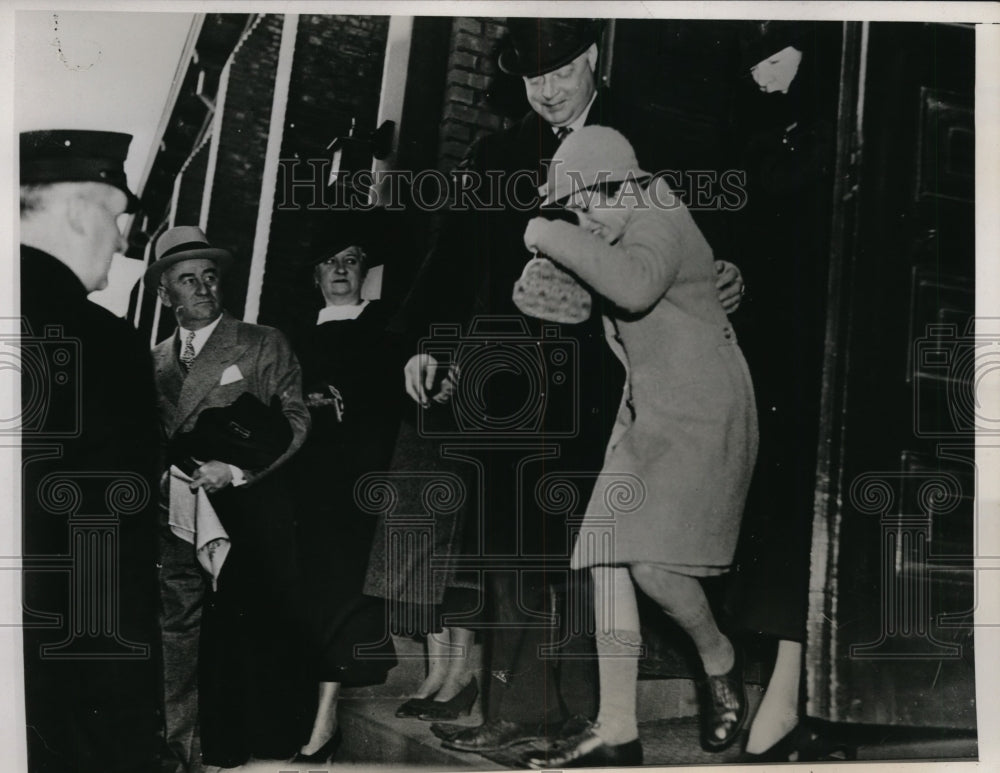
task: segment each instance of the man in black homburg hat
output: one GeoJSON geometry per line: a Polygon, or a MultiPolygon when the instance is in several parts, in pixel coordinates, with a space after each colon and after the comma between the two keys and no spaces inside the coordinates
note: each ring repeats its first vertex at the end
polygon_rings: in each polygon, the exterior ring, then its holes
{"type": "Polygon", "coordinates": [[[176,316],[177,331],[154,347],[153,356],[160,417],[167,444],[196,429],[204,411],[229,407],[241,396],[250,395],[267,407],[276,400],[291,429],[291,442],[275,460],[260,469],[244,468],[213,453],[200,456],[185,485],[175,485],[176,472],[172,467],[168,506],[161,511],[160,537],[162,618],[167,743],[183,768],[198,770],[201,765],[239,766],[251,758],[291,758],[308,732],[307,702],[296,692],[302,685],[295,673],[299,660],[298,576],[293,541],[291,504],[280,467],[301,446],[309,427],[309,414],[302,400],[301,369],[285,337],[278,330],[237,320],[222,309],[221,284],[234,259],[228,251],[211,245],[198,226],[178,226],[165,231],[155,243],[155,257],[142,280],[176,316]],[[204,491],[229,537],[230,549],[212,591],[193,544],[178,536],[179,510],[185,498],[197,497],[198,489],[204,491]]]}
{"type": "MultiPolygon", "coordinates": [[[[590,599],[572,596],[585,593],[590,579],[569,572],[574,517],[583,513],[546,508],[544,491],[558,479],[575,487],[578,508],[589,500],[622,395],[624,369],[605,343],[599,308],[580,324],[544,323],[521,312],[513,303],[512,290],[530,256],[523,243],[524,228],[538,210],[538,186],[544,181],[547,163],[566,134],[590,124],[616,125],[596,86],[599,28],[591,19],[510,19],[508,41],[498,60],[503,72],[522,78],[531,111],[505,131],[483,137],[471,147],[458,172],[468,175],[461,188],[485,203],[498,190],[504,199],[477,210],[450,213],[392,327],[417,342],[438,322],[458,323],[466,333],[475,315],[479,317],[476,333],[498,347],[498,359],[477,375],[461,362],[457,404],[484,406],[480,420],[465,413],[465,440],[505,441],[462,450],[484,470],[479,519],[481,554],[489,597],[488,682],[484,725],[472,728],[437,724],[433,729],[449,748],[487,753],[536,738],[544,741],[579,734],[595,716],[597,683],[592,641],[566,632],[579,630],[586,621],[572,619],[570,609],[591,609],[590,599]],[[547,399],[544,391],[518,377],[502,345],[546,347],[556,340],[571,342],[570,399],[547,399]],[[512,426],[511,416],[538,418],[531,426],[512,426]],[[462,395],[480,385],[482,394],[462,395]],[[501,323],[496,331],[483,327],[501,323]]],[[[420,404],[427,407],[440,363],[428,353],[416,353],[405,366],[407,392],[420,404]]],[[[615,756],[606,744],[592,754],[562,754],[561,766],[638,764],[639,760],[615,756]]],[[[720,298],[730,311],[738,301],[742,283],[735,268],[725,263],[720,274],[720,298]]]]}
{"type": "Polygon", "coordinates": [[[123,166],[132,136],[112,131],[30,131],[20,135],[20,239],[23,489],[23,552],[24,656],[28,763],[30,771],[80,771],[133,773],[155,769],[158,744],[158,657],[155,524],[159,442],[150,353],[130,324],[88,300],[88,293],[105,287],[112,256],[127,247],[118,223],[123,214],[133,212],[138,201],[128,188],[123,166]]]}

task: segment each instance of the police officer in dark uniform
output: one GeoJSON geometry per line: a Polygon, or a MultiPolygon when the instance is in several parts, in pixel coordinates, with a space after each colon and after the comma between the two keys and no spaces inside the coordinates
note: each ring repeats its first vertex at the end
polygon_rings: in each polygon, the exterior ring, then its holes
{"type": "Polygon", "coordinates": [[[158,654],[155,523],[159,440],[152,366],[148,348],[128,323],[88,300],[88,293],[105,287],[112,256],[127,246],[117,221],[123,213],[135,211],[138,201],[128,188],[123,166],[132,136],[120,132],[68,131],[30,131],[20,135],[21,342],[22,372],[23,619],[28,763],[32,772],[82,771],[134,773],[156,770],[158,735],[158,654]]]}

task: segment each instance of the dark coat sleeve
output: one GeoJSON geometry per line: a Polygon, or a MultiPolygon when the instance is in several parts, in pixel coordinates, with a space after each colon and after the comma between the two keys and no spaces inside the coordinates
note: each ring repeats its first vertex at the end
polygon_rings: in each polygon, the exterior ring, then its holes
{"type": "MultiPolygon", "coordinates": [[[[386,328],[395,339],[397,346],[414,354],[418,339],[429,334],[434,323],[464,323],[472,314],[475,307],[483,241],[489,235],[478,230],[482,215],[472,206],[466,209],[451,207],[442,214],[440,224],[429,251],[416,276],[410,291],[386,328]]],[[[466,189],[466,201],[488,201],[490,197],[487,158],[493,155],[490,148],[498,142],[495,136],[486,136],[473,144],[453,174],[464,175],[471,184],[466,189]]]]}
{"type": "Polygon", "coordinates": [[[279,397],[284,414],[292,428],[293,438],[287,450],[265,470],[257,474],[247,474],[248,483],[282,466],[302,445],[308,433],[311,421],[309,412],[304,403],[302,385],[302,370],[289,342],[281,332],[272,328],[264,328],[267,332],[261,339],[257,359],[258,383],[268,403],[273,396],[279,397]]]}

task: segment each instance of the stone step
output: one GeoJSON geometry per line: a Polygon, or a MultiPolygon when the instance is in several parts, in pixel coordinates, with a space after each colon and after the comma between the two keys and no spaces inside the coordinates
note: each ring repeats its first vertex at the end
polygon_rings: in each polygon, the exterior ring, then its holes
{"type": "MultiPolygon", "coordinates": [[[[411,638],[394,637],[398,665],[390,671],[384,684],[359,688],[345,688],[342,692],[338,712],[344,735],[344,743],[337,757],[337,763],[359,763],[397,767],[409,765],[442,769],[495,770],[504,767],[481,756],[444,749],[430,730],[430,723],[414,718],[396,718],[395,711],[411,694],[424,678],[426,672],[424,644],[411,638]]],[[[478,726],[482,721],[480,694],[469,716],[460,720],[464,723],[478,726]]],[[[472,664],[476,671],[480,670],[482,659],[481,645],[476,644],[471,655],[472,664]]]]}
{"type": "MultiPolygon", "coordinates": [[[[394,768],[410,765],[444,769],[475,770],[496,770],[504,767],[479,755],[460,752],[443,748],[440,741],[430,731],[430,723],[412,718],[396,718],[395,713],[400,701],[397,697],[387,698],[342,698],[339,715],[344,735],[344,741],[336,763],[362,763],[374,765],[390,765],[394,768]]],[[[464,722],[476,726],[483,721],[477,709],[464,722]]]]}
{"type": "MultiPolygon", "coordinates": [[[[352,763],[396,768],[408,765],[438,769],[485,770],[503,769],[512,763],[502,756],[492,761],[481,756],[445,749],[430,730],[430,723],[412,718],[396,718],[395,712],[399,705],[410,696],[425,674],[424,644],[413,639],[394,637],[398,665],[390,671],[384,684],[360,688],[345,688],[340,696],[339,715],[345,740],[337,756],[338,765],[352,763]]],[[[682,678],[644,678],[638,682],[637,705],[639,719],[644,725],[666,721],[690,719],[698,714],[696,687],[693,680],[682,678]]],[[[482,722],[481,693],[470,715],[459,720],[462,724],[477,725],[482,722]]],[[[759,703],[760,689],[755,685],[747,685],[752,709],[759,703]]],[[[477,643],[472,654],[472,661],[477,670],[481,668],[482,648],[477,643]]],[[[315,765],[309,766],[290,766],[281,770],[322,770],[315,765]]]]}
{"type": "MultiPolygon", "coordinates": [[[[684,678],[645,678],[639,680],[637,694],[637,710],[641,722],[693,716],[699,713],[695,680],[684,678]]],[[[384,684],[362,688],[344,689],[343,698],[393,698],[401,702],[407,699],[425,676],[424,645],[411,638],[393,637],[399,664],[390,671],[384,684]]],[[[475,644],[471,658],[476,671],[481,674],[482,654],[481,645],[475,644]]],[[[748,683],[748,693],[752,701],[759,699],[761,690],[758,685],[748,683]]],[[[480,676],[481,689],[484,677],[480,676]]]]}
{"type": "MultiPolygon", "coordinates": [[[[410,639],[395,640],[399,662],[382,685],[343,690],[338,712],[345,739],[336,759],[336,770],[354,765],[365,769],[400,770],[408,767],[435,770],[496,770],[522,767],[519,757],[532,746],[518,746],[487,757],[445,749],[430,730],[430,723],[411,718],[396,718],[395,711],[423,678],[425,670],[422,643],[410,639]]],[[[734,761],[739,753],[740,743],[723,753],[711,754],[701,750],[698,740],[698,707],[695,681],[687,678],[643,678],[638,682],[637,707],[646,765],[677,765],[716,764],[734,761]]],[[[946,736],[915,740],[901,732],[896,740],[879,735],[876,742],[857,729],[848,729],[859,759],[967,758],[976,756],[976,739],[946,736]]],[[[329,773],[335,766],[319,764],[296,765],[270,762],[246,765],[239,773],[329,773]]],[[[759,684],[748,683],[749,717],[753,717],[764,691],[759,684]]],[[[473,727],[482,722],[481,695],[470,715],[458,721],[473,727]]],[[[476,664],[481,661],[481,649],[477,646],[472,655],[476,664]]]]}

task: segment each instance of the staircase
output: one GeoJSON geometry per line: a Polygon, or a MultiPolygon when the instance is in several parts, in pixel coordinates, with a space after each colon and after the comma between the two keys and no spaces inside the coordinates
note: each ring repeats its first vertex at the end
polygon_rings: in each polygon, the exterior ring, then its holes
{"type": "MultiPolygon", "coordinates": [[[[397,708],[424,677],[424,647],[415,640],[394,638],[399,663],[382,685],[342,690],[339,711],[344,740],[336,760],[336,769],[351,766],[392,771],[408,768],[469,771],[523,768],[518,759],[531,746],[522,746],[485,756],[445,749],[430,731],[430,723],[418,719],[394,717],[397,708]]],[[[704,753],[698,742],[698,708],[695,682],[689,678],[639,678],[637,704],[645,766],[687,765],[715,765],[735,762],[740,751],[740,743],[722,753],[704,753]]],[[[901,729],[846,726],[836,730],[856,751],[858,760],[975,759],[977,751],[975,738],[925,730],[914,733],[901,729]]],[[[272,762],[256,762],[240,768],[240,773],[326,773],[335,769],[333,765],[296,765],[272,762]]],[[[751,663],[746,675],[751,718],[762,698],[758,667],[751,663]]],[[[482,722],[481,706],[477,703],[469,717],[459,720],[474,727],[482,722]]],[[[474,662],[480,663],[482,652],[477,644],[473,654],[474,662]]],[[[667,663],[667,672],[675,665],[667,663]]]]}
{"type": "MultiPolygon", "coordinates": [[[[395,642],[399,665],[391,671],[385,684],[373,687],[345,689],[342,693],[339,715],[344,734],[344,744],[337,758],[338,763],[363,763],[396,767],[411,765],[436,769],[493,770],[517,767],[517,759],[524,750],[515,748],[511,753],[494,755],[493,761],[479,755],[445,749],[430,731],[430,723],[416,719],[395,717],[395,711],[424,677],[424,647],[414,640],[397,638],[395,642]]],[[[666,741],[660,724],[685,720],[678,728],[694,726],[698,708],[695,685],[692,679],[641,679],[638,684],[637,702],[640,720],[657,738],[649,738],[654,748],[666,741]]],[[[459,721],[473,726],[482,723],[481,707],[478,701],[472,715],[459,721]]],[[[752,711],[759,701],[760,688],[748,684],[752,711]]],[[[647,753],[648,764],[663,764],[656,756],[647,753]]],[[[477,644],[473,656],[476,663],[481,662],[481,649],[477,644]]],[[[723,761],[717,754],[697,761],[723,761]]],[[[693,741],[699,755],[705,755],[697,747],[696,732],[693,741]]]]}
{"type": "MultiPolygon", "coordinates": [[[[400,767],[410,765],[441,769],[476,770],[495,770],[504,768],[478,755],[444,749],[439,741],[430,731],[430,723],[414,718],[396,718],[395,711],[423,679],[425,672],[424,649],[422,644],[410,638],[393,637],[399,664],[390,671],[386,683],[377,686],[342,690],[339,713],[345,741],[336,762],[378,764],[400,767]]],[[[483,721],[478,700],[471,715],[462,721],[475,726],[483,721]]],[[[481,664],[481,646],[476,644],[473,654],[474,663],[481,664]]]]}

